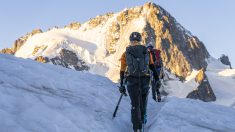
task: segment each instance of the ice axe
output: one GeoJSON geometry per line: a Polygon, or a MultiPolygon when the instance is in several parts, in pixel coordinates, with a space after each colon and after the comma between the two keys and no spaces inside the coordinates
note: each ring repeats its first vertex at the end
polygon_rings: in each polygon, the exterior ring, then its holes
{"type": "Polygon", "coordinates": [[[117,111],[120,103],[123,96],[123,95],[126,96],[128,95],[126,93],[122,93],[120,96],[119,100],[118,101],[117,105],[113,114],[113,118],[112,118],[113,120],[116,116],[117,111]]]}

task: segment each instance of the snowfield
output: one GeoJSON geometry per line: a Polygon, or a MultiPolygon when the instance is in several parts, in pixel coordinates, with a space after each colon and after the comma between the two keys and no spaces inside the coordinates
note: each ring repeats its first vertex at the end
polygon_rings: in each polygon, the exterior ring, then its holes
{"type": "MultiPolygon", "coordinates": [[[[1,132],[91,132],[95,131],[104,132],[129,132],[133,129],[130,120],[130,102],[129,97],[124,97],[119,108],[116,119],[112,120],[112,114],[119,97],[119,93],[116,84],[109,80],[108,78],[86,72],[78,72],[57,66],[38,63],[29,59],[21,59],[13,56],[0,54],[0,128],[1,132]]],[[[190,131],[201,132],[211,132],[215,131],[226,132],[235,132],[235,109],[227,106],[231,106],[229,102],[226,106],[218,105],[227,99],[231,99],[233,95],[234,91],[225,91],[228,90],[234,90],[233,87],[223,89],[219,91],[220,87],[216,88],[216,95],[220,95],[218,104],[210,103],[205,103],[200,101],[180,98],[176,97],[170,97],[166,98],[165,102],[155,104],[149,96],[148,115],[148,122],[146,126],[146,132],[167,132],[171,131],[178,132],[186,132],[190,131]],[[223,96],[223,90],[232,95],[228,97],[223,96]]],[[[213,76],[214,71],[212,69],[208,71],[210,77],[214,76],[212,83],[218,77],[225,81],[227,77],[232,80],[228,85],[235,83],[232,72],[220,71],[213,76]]]]}
{"type": "MultiPolygon", "coordinates": [[[[115,86],[109,79],[88,73],[77,72],[73,70],[69,70],[61,67],[47,64],[42,64],[29,60],[25,60],[6,55],[0,55],[0,73],[1,77],[0,80],[0,118],[1,116],[0,124],[1,132],[26,132],[24,131],[33,132],[74,132],[79,131],[90,132],[95,130],[98,131],[104,131],[108,132],[114,130],[118,131],[118,127],[124,128],[125,123],[112,122],[111,116],[119,95],[115,86]]],[[[128,106],[126,102],[123,103],[128,106]]],[[[123,110],[128,110],[128,108],[123,110]]]]}
{"type": "Polygon", "coordinates": [[[211,58],[208,61],[208,66],[206,74],[208,75],[209,81],[217,98],[217,100],[215,103],[231,107],[235,108],[235,79],[234,81],[235,73],[235,69],[229,69],[229,67],[224,65],[221,64],[223,63],[219,63],[219,61],[215,59],[211,58]]]}
{"type": "MultiPolygon", "coordinates": [[[[216,101],[212,103],[226,106],[235,108],[235,79],[234,81],[235,75],[235,70],[233,69],[229,69],[229,67],[225,65],[224,65],[218,60],[212,57],[211,57],[207,60],[208,64],[206,74],[208,77],[209,82],[216,96],[216,101]]],[[[169,96],[172,96],[182,98],[186,98],[187,95],[192,91],[198,87],[198,83],[195,82],[195,78],[198,73],[198,71],[194,70],[191,74],[191,75],[187,77],[185,82],[181,82],[174,75],[170,74],[170,78],[174,79],[166,82],[165,81],[164,89],[168,94],[169,92],[169,96]]]]}
{"type": "Polygon", "coordinates": [[[207,103],[199,101],[192,100],[186,99],[170,98],[163,106],[160,111],[153,116],[151,128],[150,127],[149,131],[154,132],[154,131],[173,132],[215,132],[231,132],[235,131],[235,125],[234,121],[235,117],[234,112],[235,109],[230,108],[212,104],[213,103],[207,103]]]}

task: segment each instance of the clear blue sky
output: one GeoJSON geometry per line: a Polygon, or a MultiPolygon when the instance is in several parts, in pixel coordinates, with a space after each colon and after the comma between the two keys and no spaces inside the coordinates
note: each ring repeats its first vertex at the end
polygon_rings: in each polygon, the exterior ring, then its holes
{"type": "MultiPolygon", "coordinates": [[[[12,0],[0,0],[0,48],[10,47],[14,41],[14,40],[36,28],[40,28],[45,31],[49,28],[56,26],[62,27],[73,21],[77,21],[82,23],[98,15],[104,14],[108,12],[117,12],[126,8],[141,5],[151,0],[82,0],[12,0]]],[[[194,35],[198,36],[201,41],[203,41],[211,55],[217,58],[223,53],[229,55],[232,63],[235,67],[235,0],[163,0],[153,0],[151,1],[160,5],[173,15],[184,27],[191,31],[194,35]]]]}

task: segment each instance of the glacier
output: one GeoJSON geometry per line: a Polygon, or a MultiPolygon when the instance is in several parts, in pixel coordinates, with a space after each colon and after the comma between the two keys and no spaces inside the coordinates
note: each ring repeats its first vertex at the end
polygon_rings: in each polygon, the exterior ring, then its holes
{"type": "MultiPolygon", "coordinates": [[[[117,84],[105,77],[92,74],[88,72],[80,72],[53,65],[39,63],[32,60],[19,58],[9,55],[0,54],[0,118],[1,116],[0,125],[1,132],[49,132],[71,132],[78,131],[87,132],[96,131],[109,132],[132,131],[132,125],[130,119],[130,101],[128,96],[122,99],[116,119],[112,120],[112,114],[119,97],[119,93],[117,88],[117,84]]],[[[208,132],[218,131],[235,132],[235,109],[226,104],[221,105],[214,103],[207,103],[196,100],[186,99],[179,97],[169,95],[164,102],[158,103],[154,102],[149,95],[148,114],[148,122],[146,125],[146,131],[151,132],[157,131],[166,132],[172,131],[179,132],[193,131],[208,132]]],[[[235,77],[230,71],[230,78],[235,77]]]]}

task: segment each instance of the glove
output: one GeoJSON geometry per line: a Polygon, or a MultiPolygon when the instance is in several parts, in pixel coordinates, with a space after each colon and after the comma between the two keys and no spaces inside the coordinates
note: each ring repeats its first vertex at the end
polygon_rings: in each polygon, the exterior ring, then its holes
{"type": "Polygon", "coordinates": [[[120,71],[120,86],[123,86],[124,75],[124,71],[120,71]]]}
{"type": "Polygon", "coordinates": [[[125,86],[120,86],[119,89],[120,93],[126,95],[126,91],[125,86]]]}

